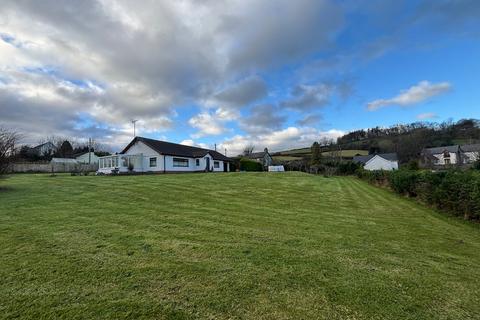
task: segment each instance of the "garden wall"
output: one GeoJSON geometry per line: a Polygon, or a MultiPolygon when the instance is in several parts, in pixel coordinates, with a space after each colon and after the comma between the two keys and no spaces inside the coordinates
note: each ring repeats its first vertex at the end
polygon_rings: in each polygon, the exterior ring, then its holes
{"type": "Polygon", "coordinates": [[[56,172],[54,173],[71,172],[90,172],[97,171],[98,167],[98,164],[51,164],[48,162],[24,162],[20,163],[13,163],[10,168],[10,173],[49,173],[56,172]]]}

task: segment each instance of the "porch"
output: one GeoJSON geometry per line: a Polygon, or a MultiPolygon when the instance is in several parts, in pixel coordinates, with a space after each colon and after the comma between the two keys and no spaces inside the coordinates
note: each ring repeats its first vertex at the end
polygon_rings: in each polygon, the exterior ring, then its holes
{"type": "Polygon", "coordinates": [[[128,172],[144,172],[143,163],[143,154],[128,155],[120,154],[115,155],[105,156],[99,158],[99,168],[97,172],[105,174],[119,173],[128,172]]]}

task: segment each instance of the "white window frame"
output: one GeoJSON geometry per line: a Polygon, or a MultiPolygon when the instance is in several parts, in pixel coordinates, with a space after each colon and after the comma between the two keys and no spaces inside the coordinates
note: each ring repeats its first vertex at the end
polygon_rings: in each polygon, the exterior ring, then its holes
{"type": "Polygon", "coordinates": [[[181,167],[185,168],[189,167],[189,159],[183,158],[174,157],[173,160],[173,167],[181,167]],[[187,165],[184,165],[185,164],[187,165]]]}
{"type": "Polygon", "coordinates": [[[214,161],[214,168],[215,168],[219,169],[220,167],[220,161],[214,161]]]}
{"type": "Polygon", "coordinates": [[[200,159],[196,159],[196,166],[200,166],[200,159]]]}
{"type": "Polygon", "coordinates": [[[149,167],[157,167],[157,157],[150,157],[149,160],[149,167]],[[152,159],[154,163],[154,165],[152,165],[152,164],[152,159]]]}

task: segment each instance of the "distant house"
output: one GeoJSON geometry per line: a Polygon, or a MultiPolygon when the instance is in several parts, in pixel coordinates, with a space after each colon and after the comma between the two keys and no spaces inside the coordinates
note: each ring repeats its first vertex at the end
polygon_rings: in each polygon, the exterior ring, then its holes
{"type": "Polygon", "coordinates": [[[422,164],[425,166],[438,166],[461,165],[467,165],[472,163],[479,159],[480,159],[480,144],[472,144],[468,145],[455,145],[439,147],[430,148],[426,148],[422,150],[421,155],[422,164]]]}
{"type": "Polygon", "coordinates": [[[160,173],[183,172],[226,172],[230,171],[230,167],[231,159],[216,151],[207,149],[189,146],[146,138],[140,137],[135,137],[122,151],[120,154],[112,155],[99,158],[99,173],[108,174],[115,172],[156,172],[160,173]]]}
{"type": "Polygon", "coordinates": [[[95,153],[91,151],[92,152],[86,152],[78,155],[74,158],[80,163],[87,164],[95,164],[99,162],[99,158],[95,153]]]}
{"type": "Polygon", "coordinates": [[[421,153],[422,157],[422,162],[425,164],[437,165],[444,166],[449,165],[453,165],[461,163],[462,152],[459,145],[451,145],[453,146],[448,146],[431,148],[427,148],[423,149],[421,153]]]}
{"type": "Polygon", "coordinates": [[[364,169],[372,171],[375,170],[384,170],[388,171],[397,170],[399,166],[398,165],[398,158],[396,153],[387,153],[383,154],[374,154],[363,156],[353,156],[353,162],[357,163],[363,166],[364,169]]]}
{"type": "Polygon", "coordinates": [[[254,160],[261,163],[264,167],[265,168],[272,165],[273,160],[267,148],[265,148],[263,152],[257,152],[246,155],[246,158],[248,158],[252,160],[254,160]]]}
{"type": "Polygon", "coordinates": [[[467,145],[463,145],[460,147],[462,151],[463,155],[463,163],[466,164],[470,164],[475,162],[476,161],[480,160],[480,144],[471,144],[467,145]]]}
{"type": "Polygon", "coordinates": [[[57,147],[51,142],[46,142],[31,148],[28,151],[29,154],[38,156],[39,157],[52,155],[57,151],[57,147]]]}

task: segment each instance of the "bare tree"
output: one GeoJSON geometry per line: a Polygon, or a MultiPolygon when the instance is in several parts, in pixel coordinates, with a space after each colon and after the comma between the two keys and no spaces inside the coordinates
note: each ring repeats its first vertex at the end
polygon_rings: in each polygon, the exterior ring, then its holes
{"type": "Polygon", "coordinates": [[[4,173],[8,172],[11,163],[15,157],[16,153],[17,144],[20,138],[20,134],[16,131],[5,128],[0,127],[0,174],[4,174],[4,173]]]}
{"type": "Polygon", "coordinates": [[[253,153],[254,147],[254,145],[248,145],[244,148],[243,152],[243,155],[246,156],[247,156],[253,153]]]}

